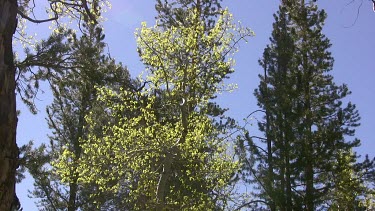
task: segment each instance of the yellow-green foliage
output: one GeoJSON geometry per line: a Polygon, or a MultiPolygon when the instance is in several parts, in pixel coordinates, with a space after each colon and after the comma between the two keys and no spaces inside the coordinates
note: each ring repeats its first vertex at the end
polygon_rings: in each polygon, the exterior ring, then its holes
{"type": "Polygon", "coordinates": [[[360,208],[365,209],[371,209],[371,201],[371,196],[363,183],[362,178],[361,172],[356,172],[354,169],[352,157],[355,154],[351,151],[347,152],[341,151],[337,156],[337,162],[335,163],[336,173],[333,177],[333,181],[336,185],[329,191],[332,192],[326,195],[332,198],[330,201],[329,210],[335,211],[336,210],[355,210],[360,208]]]}
{"type": "MultiPolygon", "coordinates": [[[[105,112],[115,120],[103,127],[103,135],[99,137],[93,133],[85,140],[81,140],[84,156],[79,160],[77,172],[80,176],[80,182],[95,182],[99,187],[98,191],[111,191],[115,193],[121,189],[129,191],[129,197],[124,199],[136,210],[209,210],[218,209],[217,204],[225,202],[224,197],[230,176],[240,167],[228,152],[228,134],[224,134],[213,124],[213,120],[206,113],[207,104],[223,86],[223,80],[232,70],[233,61],[226,57],[234,52],[237,41],[253,34],[250,30],[238,29],[232,22],[232,15],[225,10],[213,29],[207,32],[199,19],[198,10],[191,10],[191,14],[188,18],[191,24],[187,26],[174,27],[166,29],[156,26],[149,28],[143,22],[141,29],[137,30],[136,35],[141,58],[146,67],[148,84],[142,90],[136,91],[122,90],[119,94],[104,87],[98,88],[100,99],[106,106],[105,112]]],[[[69,166],[71,166],[71,155],[67,152],[59,162],[55,164],[64,178],[69,182],[69,166]]],[[[86,119],[92,126],[86,130],[96,128],[96,119],[90,115],[86,119]]]]}

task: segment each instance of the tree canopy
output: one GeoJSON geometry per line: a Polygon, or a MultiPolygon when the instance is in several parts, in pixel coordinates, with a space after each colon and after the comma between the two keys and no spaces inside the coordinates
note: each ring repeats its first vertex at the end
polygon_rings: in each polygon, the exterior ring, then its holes
{"type": "MultiPolygon", "coordinates": [[[[249,70],[256,72],[252,67],[235,66],[235,56],[240,44],[256,34],[236,19],[237,10],[233,15],[222,0],[157,0],[153,2],[156,12],[155,23],[142,22],[135,32],[136,48],[142,66],[135,71],[143,71],[139,76],[131,76],[128,67],[112,58],[106,35],[112,35],[103,26],[107,9],[111,8],[110,2],[103,0],[72,1],[68,0],[46,1],[46,10],[42,12],[40,2],[25,0],[0,0],[0,210],[22,210],[14,188],[29,172],[34,181],[34,187],[29,196],[36,199],[39,210],[290,210],[368,210],[374,207],[375,160],[366,155],[362,160],[355,150],[362,142],[355,136],[361,120],[355,104],[351,102],[351,93],[347,85],[336,83],[331,70],[342,70],[333,66],[335,54],[331,53],[331,41],[323,34],[327,14],[315,0],[280,1],[279,9],[275,14],[269,41],[259,62],[259,84],[254,93],[259,108],[248,116],[241,108],[233,118],[227,108],[222,107],[221,93],[234,91],[237,81],[238,71],[249,70]],[[16,141],[17,124],[16,94],[34,115],[41,115],[35,103],[42,83],[48,87],[48,94],[53,100],[46,108],[46,121],[49,127],[48,142],[35,146],[33,142],[19,147],[16,141]],[[49,23],[50,33],[41,40],[35,40],[32,34],[34,24],[49,23]],[[249,127],[247,118],[244,126],[237,120],[242,117],[253,117],[259,127],[249,127]],[[22,46],[25,53],[16,52],[22,46]]],[[[120,42],[133,42],[125,36],[120,42]]],[[[250,22],[256,23],[262,20],[255,17],[250,22]]],[[[132,65],[133,58],[123,62],[132,65]]],[[[254,58],[250,52],[245,58],[254,58]]],[[[128,49],[120,49],[124,54],[128,49]]]]}
{"type": "MultiPolygon", "coordinates": [[[[106,87],[100,88],[99,100],[106,104],[106,114],[119,121],[103,128],[103,137],[92,134],[82,141],[83,155],[79,161],[80,166],[78,171],[83,182],[94,182],[99,186],[99,190],[116,192],[127,190],[130,197],[122,199],[135,210],[155,209],[160,210],[169,209],[180,210],[223,209],[227,204],[227,198],[230,194],[227,189],[227,183],[239,167],[237,162],[228,154],[228,131],[222,131],[214,126],[213,121],[207,114],[209,102],[219,90],[224,88],[223,79],[232,72],[232,60],[225,55],[234,50],[237,40],[253,34],[248,29],[237,33],[230,14],[225,9],[213,28],[206,33],[203,23],[199,17],[199,11],[195,8],[191,8],[186,18],[191,24],[187,26],[182,25],[169,27],[165,29],[158,26],[148,28],[144,22],[137,33],[139,52],[147,70],[146,77],[138,79],[146,83],[143,89],[133,92],[123,89],[117,92],[106,87]],[[211,49],[198,48],[202,45],[211,46],[211,49]],[[122,177],[121,181],[115,180],[122,177]]],[[[64,176],[72,155],[65,151],[64,158],[57,165],[64,176]]],[[[95,118],[88,114],[87,119],[90,124],[89,130],[97,124],[95,118]]],[[[69,178],[65,177],[69,183],[69,178]]]]}

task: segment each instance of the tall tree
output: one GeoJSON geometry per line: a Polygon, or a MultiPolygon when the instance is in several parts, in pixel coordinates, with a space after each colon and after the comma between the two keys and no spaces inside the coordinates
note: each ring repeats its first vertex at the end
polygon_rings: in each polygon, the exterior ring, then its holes
{"type": "Polygon", "coordinates": [[[12,37],[16,28],[17,2],[16,0],[10,1],[1,0],[0,3],[0,69],[0,164],[1,168],[0,175],[0,210],[10,210],[15,196],[16,169],[18,165],[18,150],[16,142],[16,132],[17,120],[16,109],[15,86],[15,68],[13,60],[12,37]]]}
{"type": "Polygon", "coordinates": [[[195,7],[198,9],[200,18],[204,23],[204,27],[207,31],[213,27],[221,10],[221,4],[222,0],[157,0],[155,7],[158,13],[157,20],[160,21],[160,25],[166,28],[173,26],[177,27],[181,25],[187,26],[191,24],[186,18],[189,14],[189,8],[195,7]]]}
{"type": "MultiPolygon", "coordinates": [[[[144,87],[136,92],[122,91],[118,92],[102,87],[100,99],[108,106],[107,113],[116,117],[121,117],[120,121],[109,127],[105,127],[101,138],[92,133],[83,143],[84,156],[80,160],[82,177],[85,181],[97,183],[102,190],[109,190],[117,192],[124,183],[130,192],[129,197],[124,200],[133,205],[132,210],[204,210],[223,209],[227,204],[226,185],[239,165],[227,155],[225,137],[230,134],[215,127],[213,121],[207,114],[208,103],[221,87],[224,78],[231,72],[232,60],[226,57],[239,39],[252,34],[248,29],[239,34],[235,33],[231,15],[225,10],[213,28],[206,33],[204,24],[199,15],[199,10],[195,7],[191,7],[185,18],[191,25],[170,26],[166,28],[157,26],[147,28],[145,22],[137,33],[139,52],[148,72],[144,87]],[[110,165],[111,169],[102,172],[102,165],[110,165]],[[121,185],[115,181],[116,177],[124,178],[121,185]],[[202,43],[212,47],[207,49],[199,48],[202,43]],[[138,115],[124,116],[123,112],[130,112],[138,115]]],[[[89,115],[91,126],[95,126],[95,120],[89,115]]],[[[59,163],[63,170],[66,160],[59,163]]]]}
{"type": "MultiPolygon", "coordinates": [[[[54,99],[53,103],[47,108],[48,122],[53,134],[50,138],[50,144],[42,146],[34,150],[27,150],[25,153],[25,164],[28,168],[35,181],[35,189],[32,193],[33,197],[40,198],[39,206],[44,209],[51,210],[58,210],[66,208],[69,210],[85,209],[90,210],[94,207],[108,203],[113,197],[106,195],[94,195],[96,186],[90,185],[82,185],[78,182],[79,178],[77,171],[77,166],[76,162],[80,158],[82,151],[80,144],[80,140],[87,138],[87,123],[84,117],[91,112],[94,113],[102,108],[100,104],[96,102],[96,86],[105,86],[110,87],[115,90],[121,87],[131,87],[128,71],[120,65],[116,65],[114,60],[103,54],[105,43],[103,42],[104,36],[100,27],[84,24],[82,29],[83,35],[78,39],[76,34],[71,32],[67,34],[68,39],[60,40],[55,40],[54,46],[60,46],[58,50],[66,49],[67,60],[58,68],[53,71],[49,69],[48,78],[43,70],[39,71],[38,77],[42,79],[47,79],[50,83],[54,99]],[[56,174],[56,168],[52,165],[60,159],[61,155],[64,150],[68,150],[71,155],[71,162],[69,166],[70,184],[64,184],[60,176],[56,174]],[[94,198],[98,201],[96,205],[93,204],[94,198]]],[[[30,54],[26,57],[31,59],[38,54],[44,46],[52,46],[50,42],[42,42],[42,44],[37,46],[35,55],[30,54]]],[[[97,121],[103,122],[111,120],[97,113],[97,121]]],[[[50,51],[46,56],[56,54],[56,52],[50,51]]]]}
{"type": "MultiPolygon", "coordinates": [[[[208,34],[212,29],[217,21],[217,17],[221,14],[221,0],[158,0],[155,7],[159,15],[156,18],[158,23],[160,27],[167,30],[173,27],[189,27],[196,23],[192,22],[188,17],[192,8],[196,8],[200,21],[202,20],[204,33],[208,34]]],[[[213,116],[225,113],[225,109],[220,108],[218,105],[213,102],[210,102],[210,111],[213,116]]],[[[201,52],[205,49],[211,49],[211,46],[208,46],[209,43],[200,42],[197,46],[201,52]]],[[[199,69],[203,72],[207,72],[211,67],[212,69],[212,64],[207,64],[199,69]]],[[[183,60],[180,62],[189,62],[189,58],[180,58],[183,60]]],[[[223,56],[222,60],[226,59],[223,56]]],[[[212,96],[213,99],[217,96],[212,96]]]]}
{"type": "MultiPolygon", "coordinates": [[[[27,11],[32,12],[33,8],[28,6],[31,1],[1,0],[0,3],[0,103],[0,163],[2,167],[0,174],[0,210],[10,210],[13,202],[15,198],[15,181],[16,169],[18,165],[18,157],[19,151],[16,142],[17,114],[16,111],[16,99],[15,95],[16,89],[16,80],[15,76],[16,70],[13,57],[14,53],[12,46],[13,36],[17,28],[17,15],[20,20],[27,20],[31,22],[38,23],[49,21],[57,21],[59,17],[68,15],[79,19],[84,16],[88,17],[93,22],[97,22],[96,12],[100,9],[100,1],[81,1],[79,4],[74,1],[50,1],[50,13],[52,18],[42,20],[38,20],[31,18],[27,15],[27,11]]],[[[18,205],[13,205],[17,207],[18,205]]]]}
{"type": "Polygon", "coordinates": [[[264,70],[264,75],[260,75],[261,83],[255,93],[258,100],[258,104],[265,112],[265,121],[259,124],[259,129],[266,134],[260,145],[247,136],[247,148],[250,152],[242,151],[244,160],[249,164],[255,164],[254,168],[247,164],[247,171],[250,171],[260,188],[259,196],[268,206],[270,210],[315,210],[332,200],[324,197],[336,188],[338,189],[348,177],[357,181],[352,184],[357,188],[352,187],[353,194],[358,196],[361,183],[352,175],[344,172],[354,170],[356,156],[351,150],[360,144],[358,139],[347,140],[354,135],[360,118],[354,104],[350,103],[343,105],[343,100],[350,92],[346,85],[336,85],[330,72],[333,66],[333,58],[328,50],[331,45],[329,41],[322,32],[326,13],[318,9],[315,1],[300,1],[283,1],[275,17],[271,39],[271,44],[266,47],[260,63],[264,70]],[[338,181],[337,175],[341,175],[343,180],[338,181]]]}

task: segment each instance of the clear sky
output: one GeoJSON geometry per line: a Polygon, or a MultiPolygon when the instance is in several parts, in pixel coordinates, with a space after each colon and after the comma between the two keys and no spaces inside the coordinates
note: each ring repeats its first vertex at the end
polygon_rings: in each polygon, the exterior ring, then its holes
{"type": "MultiPolygon", "coordinates": [[[[375,13],[372,9],[372,2],[368,0],[336,0],[324,1],[320,0],[317,5],[328,13],[324,32],[333,45],[331,51],[335,59],[334,68],[332,72],[337,84],[346,83],[353,94],[347,99],[356,104],[362,118],[361,125],[357,130],[357,136],[362,142],[362,146],[356,150],[359,154],[375,156],[375,139],[373,133],[375,129],[375,111],[373,107],[375,103],[375,70],[374,66],[375,52],[375,13]]],[[[256,100],[252,93],[259,83],[258,74],[262,72],[262,68],[258,64],[258,59],[262,56],[263,50],[268,43],[272,28],[273,18],[272,14],[278,10],[279,0],[224,0],[223,6],[228,8],[234,15],[235,19],[241,21],[242,25],[250,27],[257,35],[249,39],[247,44],[241,42],[239,53],[235,55],[236,62],[235,71],[229,82],[238,84],[239,89],[229,94],[224,94],[218,98],[221,105],[230,109],[227,114],[240,121],[257,108],[256,100]]],[[[134,35],[135,30],[143,20],[150,26],[154,25],[154,18],[156,14],[154,7],[155,1],[149,0],[111,0],[113,8],[103,15],[108,19],[105,23],[106,42],[108,43],[111,56],[128,67],[132,76],[136,77],[143,68],[137,53],[134,35]]],[[[18,102],[18,109],[22,110],[19,119],[17,135],[17,142],[19,146],[26,143],[30,140],[34,140],[37,145],[41,143],[49,143],[47,136],[49,132],[45,117],[45,106],[52,102],[47,86],[41,86],[45,93],[38,96],[37,104],[40,111],[38,115],[31,115],[22,103],[18,102]]],[[[33,199],[27,198],[28,190],[33,190],[33,180],[29,177],[17,186],[17,194],[25,211],[37,210],[33,199]]],[[[37,27],[45,27],[40,33],[48,34],[48,24],[37,27]]],[[[251,133],[258,133],[255,125],[248,128],[251,133]]]]}

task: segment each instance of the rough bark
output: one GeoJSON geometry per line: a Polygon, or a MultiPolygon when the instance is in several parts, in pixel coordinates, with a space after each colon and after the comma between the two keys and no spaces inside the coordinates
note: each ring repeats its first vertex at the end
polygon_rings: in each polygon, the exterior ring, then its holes
{"type": "Polygon", "coordinates": [[[15,67],[13,58],[12,39],[17,23],[16,15],[17,15],[17,0],[0,0],[0,210],[4,211],[11,210],[15,195],[16,169],[18,165],[18,148],[16,142],[16,135],[17,119],[16,108],[15,85],[15,67]]]}

